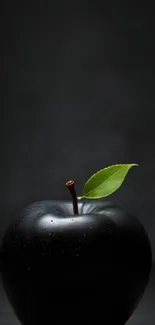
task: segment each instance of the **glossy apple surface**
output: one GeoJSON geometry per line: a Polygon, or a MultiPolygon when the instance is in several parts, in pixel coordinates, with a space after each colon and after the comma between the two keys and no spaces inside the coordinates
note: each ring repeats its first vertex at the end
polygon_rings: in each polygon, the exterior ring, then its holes
{"type": "Polygon", "coordinates": [[[72,201],[45,201],[37,202],[25,208],[5,233],[1,249],[1,273],[3,285],[9,300],[17,317],[23,325],[61,324],[65,323],[75,325],[87,324],[124,325],[140,301],[148,282],[151,269],[152,259],[151,246],[146,231],[138,219],[128,214],[118,207],[104,200],[83,200],[78,202],[79,215],[73,216],[72,201]]]}

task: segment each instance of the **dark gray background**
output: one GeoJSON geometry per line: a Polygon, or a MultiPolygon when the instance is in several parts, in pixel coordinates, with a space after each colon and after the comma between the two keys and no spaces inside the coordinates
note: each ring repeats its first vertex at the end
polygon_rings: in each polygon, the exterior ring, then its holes
{"type": "MultiPolygon", "coordinates": [[[[1,208],[0,227],[0,241],[12,217],[16,215],[22,207],[34,201],[44,199],[67,199],[69,195],[64,185],[65,181],[73,178],[76,182],[77,192],[80,196],[85,180],[93,173],[102,168],[115,163],[138,163],[139,167],[131,170],[121,189],[111,196],[111,200],[122,206],[128,211],[138,216],[146,229],[152,244],[153,260],[155,260],[155,197],[155,148],[154,144],[155,128],[155,80],[155,51],[154,47],[155,33],[154,11],[148,3],[143,7],[134,2],[134,7],[127,1],[114,2],[109,1],[101,7],[98,0],[90,2],[80,1],[14,1],[10,0],[4,3],[4,11],[1,10],[1,44],[2,48],[0,65],[4,73],[0,77],[2,82],[1,93],[1,108],[0,131],[1,152],[0,167],[0,204],[1,208]]],[[[2,325],[15,323],[5,322],[5,297],[3,293],[0,302],[2,325]]],[[[145,324],[153,325],[153,321],[149,323],[149,308],[145,301],[139,312],[143,316],[143,305],[146,320],[145,324]]],[[[153,297],[153,289],[149,290],[148,297],[153,297]]],[[[130,324],[135,324],[133,320],[130,324]]]]}

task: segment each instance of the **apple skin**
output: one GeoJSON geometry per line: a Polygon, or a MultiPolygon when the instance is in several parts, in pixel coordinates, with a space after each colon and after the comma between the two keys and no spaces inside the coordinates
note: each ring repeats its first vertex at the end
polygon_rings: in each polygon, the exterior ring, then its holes
{"type": "Polygon", "coordinates": [[[125,324],[137,306],[148,283],[152,264],[152,254],[150,242],[144,227],[137,218],[126,213],[123,209],[105,200],[86,200],[78,200],[79,215],[73,216],[72,201],[42,201],[34,203],[25,208],[18,217],[9,227],[4,235],[0,253],[1,261],[0,267],[2,282],[9,301],[19,321],[24,325],[62,324],[66,322],[70,325],[90,324],[121,325],[125,324]]]}

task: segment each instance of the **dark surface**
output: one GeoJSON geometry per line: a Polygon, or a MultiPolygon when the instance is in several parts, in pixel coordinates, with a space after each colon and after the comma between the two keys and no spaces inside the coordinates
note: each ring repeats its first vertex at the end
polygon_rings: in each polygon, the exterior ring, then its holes
{"type": "MultiPolygon", "coordinates": [[[[155,307],[155,265],[153,265],[152,271],[149,283],[147,288],[141,301],[139,305],[129,320],[126,324],[129,325],[154,325],[155,323],[155,315],[154,311],[155,307]]],[[[20,324],[16,318],[9,304],[4,291],[0,281],[0,324],[3,325],[18,325],[20,324]]],[[[116,325],[118,324],[113,324],[116,325]]]]}

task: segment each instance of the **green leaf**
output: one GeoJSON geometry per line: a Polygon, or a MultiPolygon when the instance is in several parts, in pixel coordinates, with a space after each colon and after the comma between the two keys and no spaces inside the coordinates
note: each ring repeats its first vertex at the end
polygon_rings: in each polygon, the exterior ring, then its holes
{"type": "Polygon", "coordinates": [[[139,166],[136,164],[116,164],[118,165],[113,165],[100,170],[89,178],[85,184],[83,190],[83,194],[80,198],[79,196],[78,199],[86,198],[91,199],[97,199],[108,196],[109,195],[116,191],[122,184],[129,170],[134,166],[139,166]]]}

